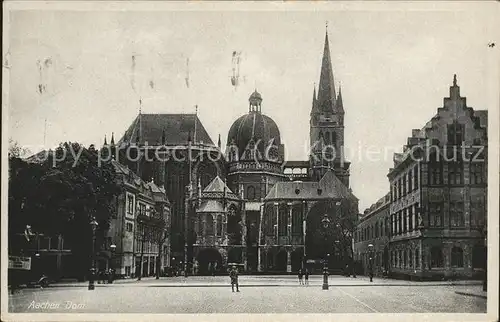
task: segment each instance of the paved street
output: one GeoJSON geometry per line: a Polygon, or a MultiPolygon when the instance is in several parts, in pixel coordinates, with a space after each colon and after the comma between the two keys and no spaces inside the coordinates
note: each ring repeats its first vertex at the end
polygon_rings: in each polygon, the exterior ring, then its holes
{"type": "Polygon", "coordinates": [[[379,313],[462,313],[486,313],[486,299],[480,283],[476,281],[448,282],[414,282],[383,279],[375,279],[371,284],[366,277],[350,278],[335,276],[330,276],[330,289],[326,291],[321,290],[322,276],[311,276],[309,286],[299,286],[296,278],[289,276],[240,276],[241,293],[232,293],[227,277],[217,277],[163,278],[158,281],[153,278],[147,278],[140,281],[122,280],[110,285],[97,285],[95,291],[88,291],[85,283],[60,284],[44,289],[22,290],[13,295],[9,295],[9,312],[40,313],[67,313],[74,312],[97,313],[379,313]]]}

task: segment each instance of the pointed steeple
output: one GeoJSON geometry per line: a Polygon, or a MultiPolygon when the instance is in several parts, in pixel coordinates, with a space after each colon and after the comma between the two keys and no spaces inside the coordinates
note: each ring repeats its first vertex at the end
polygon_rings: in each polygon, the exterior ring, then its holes
{"type": "Polygon", "coordinates": [[[311,114],[315,113],[316,111],[317,113],[317,101],[316,88],[316,84],[314,84],[313,91],[313,96],[312,103],[311,114]]]}
{"type": "Polygon", "coordinates": [[[218,146],[220,150],[221,147],[221,136],[219,133],[218,138],[218,146]]]}
{"type": "Polygon", "coordinates": [[[321,72],[318,92],[318,96],[317,101],[318,107],[321,111],[330,112],[334,111],[335,107],[335,98],[336,100],[335,86],[330,54],[328,34],[328,31],[326,31],[325,39],[324,50],[322,61],[321,72]]]}
{"type": "Polygon", "coordinates": [[[341,85],[339,83],[339,92],[336,101],[336,108],[339,113],[344,113],[342,97],[341,89],[341,85]]]}
{"type": "Polygon", "coordinates": [[[104,142],[104,146],[105,146],[109,145],[107,143],[107,139],[105,134],[104,142]]]}
{"type": "Polygon", "coordinates": [[[112,132],[112,135],[110,143],[113,147],[115,145],[114,138],[114,132],[112,132]]]}

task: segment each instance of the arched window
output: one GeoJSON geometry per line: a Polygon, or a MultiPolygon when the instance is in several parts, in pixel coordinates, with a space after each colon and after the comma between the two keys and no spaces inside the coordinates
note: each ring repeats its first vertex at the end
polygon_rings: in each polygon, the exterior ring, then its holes
{"type": "Polygon", "coordinates": [[[255,188],[252,186],[248,186],[247,188],[247,192],[246,197],[248,200],[254,200],[255,198],[255,188]]]}
{"type": "Polygon", "coordinates": [[[210,235],[208,236],[214,235],[214,226],[213,217],[211,214],[207,214],[206,217],[206,235],[210,235]]]}
{"type": "Polygon", "coordinates": [[[222,236],[223,224],[223,215],[217,215],[217,236],[222,236]]]}
{"type": "Polygon", "coordinates": [[[439,247],[435,246],[431,248],[431,261],[430,265],[432,269],[433,268],[443,267],[443,258],[442,249],[439,247]]]}
{"type": "Polygon", "coordinates": [[[460,268],[463,267],[463,250],[459,247],[453,247],[451,251],[451,266],[460,268]]]}

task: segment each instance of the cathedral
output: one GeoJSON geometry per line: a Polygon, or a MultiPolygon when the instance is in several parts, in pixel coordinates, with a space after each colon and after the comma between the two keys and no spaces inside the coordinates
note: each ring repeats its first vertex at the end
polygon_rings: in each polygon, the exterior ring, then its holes
{"type": "Polygon", "coordinates": [[[229,265],[239,265],[244,273],[280,273],[295,272],[306,265],[311,270],[320,269],[326,259],[332,273],[338,272],[353,260],[352,237],[358,212],[358,201],[349,186],[350,163],[343,157],[344,139],[344,110],[341,89],[335,88],[328,36],[326,32],[318,90],[314,87],[310,119],[310,154],[307,160],[285,160],[285,149],[279,127],[273,119],[267,115],[264,97],[256,90],[249,96],[247,113],[234,121],[227,134],[227,145],[222,148],[220,136],[216,145],[196,114],[138,114],[117,144],[120,148],[119,160],[145,181],[152,181],[166,192],[170,205],[169,249],[166,254],[170,266],[181,266],[187,273],[201,275],[225,273],[229,265]]]}

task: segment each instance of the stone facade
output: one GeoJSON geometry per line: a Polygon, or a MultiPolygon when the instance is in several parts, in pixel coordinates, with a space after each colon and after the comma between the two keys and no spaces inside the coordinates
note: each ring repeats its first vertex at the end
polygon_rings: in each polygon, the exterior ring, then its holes
{"type": "Polygon", "coordinates": [[[395,276],[414,276],[420,278],[469,278],[477,276],[485,265],[484,242],[486,227],[487,165],[487,111],[475,111],[466,105],[466,98],[460,96],[460,90],[455,76],[450,91],[450,97],[444,98],[444,106],[438,109],[437,114],[420,130],[413,130],[403,153],[394,155],[394,168],[390,169],[388,176],[391,189],[391,202],[390,206],[391,226],[390,250],[391,258],[390,273],[395,276]]]}
{"type": "Polygon", "coordinates": [[[375,276],[382,276],[388,273],[390,266],[390,260],[389,245],[391,228],[390,227],[390,194],[389,193],[363,212],[360,216],[354,236],[354,252],[355,260],[361,262],[363,267],[363,271],[367,272],[369,265],[370,258],[372,258],[373,272],[375,276]],[[374,247],[369,247],[370,243],[374,247]]]}

